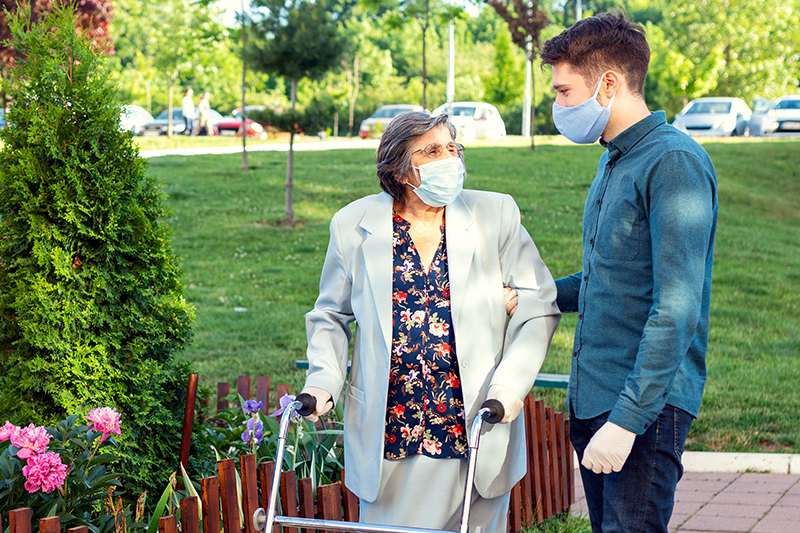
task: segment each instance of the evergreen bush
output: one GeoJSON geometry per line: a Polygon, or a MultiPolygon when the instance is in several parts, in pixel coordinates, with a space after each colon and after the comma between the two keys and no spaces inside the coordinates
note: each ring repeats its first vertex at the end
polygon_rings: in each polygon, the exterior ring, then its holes
{"type": "Polygon", "coordinates": [[[148,172],[130,133],[120,130],[120,106],[116,100],[116,89],[109,84],[104,51],[76,26],[71,9],[55,4],[53,12],[32,25],[25,14],[10,14],[11,43],[23,56],[8,73],[5,89],[11,100],[7,126],[0,135],[4,143],[0,155],[0,421],[52,424],[72,413],[86,414],[93,407],[113,406],[120,412],[127,431],[119,440],[122,462],[113,468],[124,474],[123,485],[131,494],[146,490],[159,495],[176,465],[189,364],[176,361],[175,356],[190,341],[193,311],[182,296],[181,270],[170,245],[170,235],[160,186],[148,172]]]}

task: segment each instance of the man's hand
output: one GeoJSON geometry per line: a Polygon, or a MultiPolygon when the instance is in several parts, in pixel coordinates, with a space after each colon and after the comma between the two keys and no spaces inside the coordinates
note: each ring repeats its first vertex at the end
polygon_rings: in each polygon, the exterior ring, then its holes
{"type": "Polygon", "coordinates": [[[319,417],[330,411],[334,406],[331,394],[328,392],[322,389],[314,387],[307,387],[303,389],[302,393],[306,393],[312,395],[316,401],[316,411],[304,418],[313,422],[317,421],[319,417]]]}
{"type": "Polygon", "coordinates": [[[518,300],[517,291],[511,287],[505,286],[504,289],[504,297],[507,314],[509,318],[513,317],[516,310],[518,304],[518,300]]]}
{"type": "Polygon", "coordinates": [[[584,450],[583,459],[581,463],[584,467],[591,470],[596,474],[618,472],[622,469],[632,449],[636,434],[610,422],[606,422],[593,436],[584,450]]]}
{"type": "Polygon", "coordinates": [[[503,405],[504,413],[504,418],[498,423],[508,423],[514,420],[518,415],[524,405],[520,398],[512,391],[504,386],[495,384],[490,387],[487,393],[487,399],[496,399],[503,405]]]}

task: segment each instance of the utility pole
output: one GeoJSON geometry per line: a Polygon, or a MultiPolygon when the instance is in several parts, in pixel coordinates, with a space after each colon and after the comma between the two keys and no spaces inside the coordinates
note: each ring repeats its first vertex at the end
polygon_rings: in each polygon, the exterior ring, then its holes
{"type": "Polygon", "coordinates": [[[449,43],[448,46],[448,61],[447,84],[446,90],[447,106],[447,113],[448,117],[452,117],[453,112],[454,92],[455,94],[454,81],[454,24],[452,20],[448,24],[449,43]]]}
{"type": "Polygon", "coordinates": [[[245,13],[244,0],[242,0],[241,5],[242,9],[241,14],[242,51],[242,93],[241,116],[242,123],[241,127],[242,135],[242,170],[247,171],[249,167],[248,166],[246,144],[247,131],[246,130],[246,112],[245,108],[246,102],[246,66],[245,61],[246,47],[246,17],[245,13]]]}
{"type": "Polygon", "coordinates": [[[532,48],[532,44],[529,37],[526,45],[527,53],[526,52],[525,73],[525,82],[523,96],[522,123],[522,134],[523,138],[528,139],[531,137],[531,108],[532,104],[531,99],[531,94],[532,62],[530,56],[532,48]]]}

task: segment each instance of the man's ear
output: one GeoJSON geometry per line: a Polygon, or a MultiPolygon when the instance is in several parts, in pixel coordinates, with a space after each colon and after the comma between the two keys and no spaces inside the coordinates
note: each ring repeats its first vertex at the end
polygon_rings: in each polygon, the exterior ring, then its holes
{"type": "Polygon", "coordinates": [[[599,93],[603,95],[605,100],[607,101],[621,89],[624,83],[624,79],[623,75],[613,70],[609,70],[603,74],[599,93]]]}

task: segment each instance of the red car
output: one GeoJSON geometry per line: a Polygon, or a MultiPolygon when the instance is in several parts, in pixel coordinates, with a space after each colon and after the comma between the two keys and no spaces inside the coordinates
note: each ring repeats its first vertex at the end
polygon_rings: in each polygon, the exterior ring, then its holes
{"type": "MultiPolygon", "coordinates": [[[[241,117],[233,116],[224,116],[216,125],[220,135],[232,135],[241,136],[241,128],[242,124],[241,117]]],[[[245,121],[246,130],[248,137],[262,140],[267,138],[267,133],[264,127],[260,124],[251,119],[247,118],[245,121]]]]}

